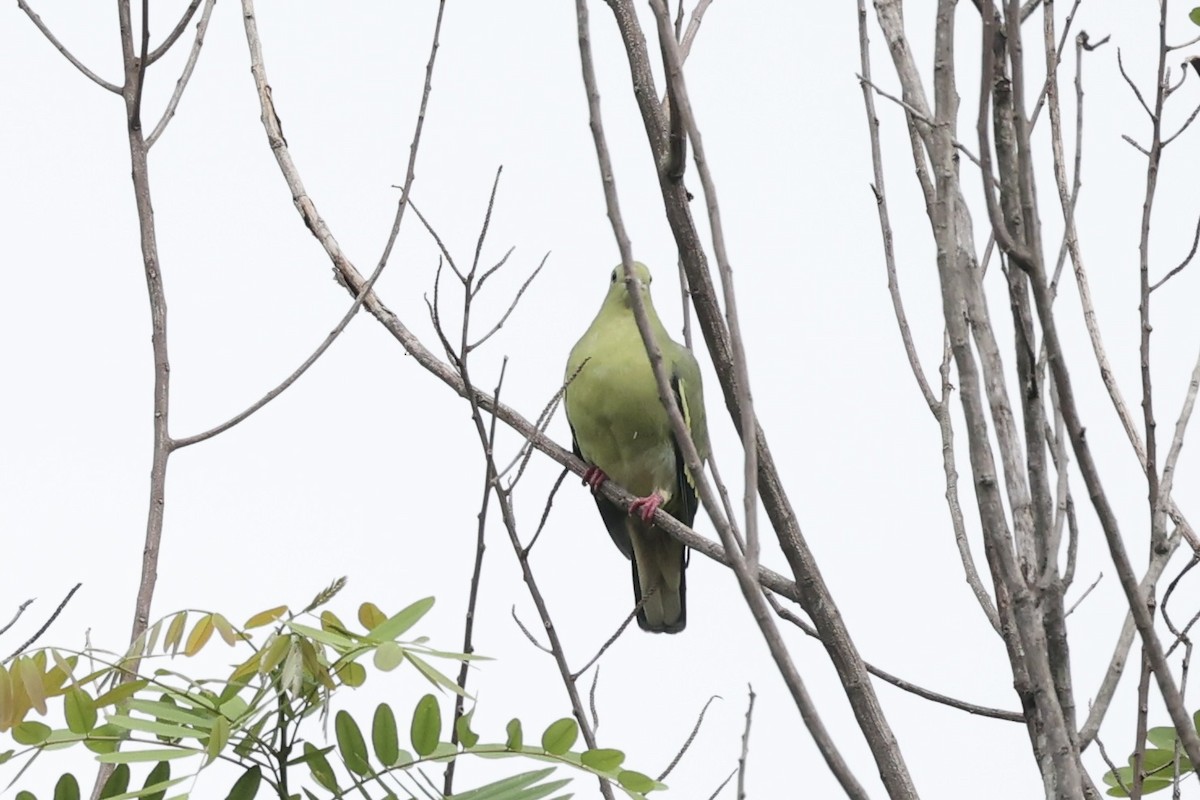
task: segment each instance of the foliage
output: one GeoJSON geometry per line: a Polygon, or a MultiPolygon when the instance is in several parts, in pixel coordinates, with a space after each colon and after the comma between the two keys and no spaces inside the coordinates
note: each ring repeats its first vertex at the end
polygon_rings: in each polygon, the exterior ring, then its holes
{"type": "MultiPolygon", "coordinates": [[[[521,721],[512,719],[503,742],[483,743],[471,727],[472,711],[455,721],[456,744],[443,733],[442,705],[435,693],[421,696],[403,727],[389,703],[379,703],[368,726],[343,709],[333,716],[334,743],[322,746],[301,737],[300,724],[315,714],[328,721],[331,696],[344,687],[359,688],[369,677],[365,662],[386,673],[407,663],[441,693],[463,693],[433,662],[478,660],[479,656],[433,650],[424,638],[400,640],[430,609],[434,598],[421,599],[389,617],[369,601],[358,608],[358,631],[327,610],[316,613],[344,584],[338,581],[297,614],[284,604],[253,615],[239,628],[218,612],[181,611],[157,621],[122,656],[90,648],[82,653],[48,647],[0,662],[0,734],[7,733],[17,747],[5,750],[0,740],[0,764],[25,759],[10,788],[42,752],[84,746],[103,763],[116,765],[100,796],[111,800],[140,797],[162,800],[169,789],[196,776],[219,758],[244,770],[225,795],[228,800],[250,800],[266,787],[279,798],[358,797],[442,796],[418,768],[470,755],[487,758],[524,757],[552,764],[454,795],[455,800],[534,800],[555,794],[571,780],[551,777],[560,764],[613,781],[635,800],[665,786],[640,773],[623,769],[624,753],[610,749],[572,750],[579,735],[576,720],[567,717],[548,725],[537,744],[526,743],[521,721]],[[198,679],[164,665],[149,671],[143,665],[195,656],[214,640],[214,634],[228,646],[251,651],[223,677],[198,679]],[[154,764],[141,787],[131,789],[131,765],[154,764]],[[56,728],[31,716],[44,716],[60,708],[64,727],[56,728]],[[298,787],[297,768],[307,771],[314,788],[298,787]],[[254,637],[270,626],[257,644],[254,637]]],[[[52,795],[57,800],[81,798],[79,780],[69,772],[60,777],[52,795]]],[[[30,791],[19,791],[16,800],[37,800],[30,791]]]]}
{"type": "MultiPolygon", "coordinates": [[[[1178,757],[1178,773],[1180,780],[1195,769],[1187,757],[1177,750],[1177,732],[1173,726],[1154,727],[1147,731],[1146,741],[1150,746],[1142,752],[1143,794],[1148,794],[1168,788],[1174,784],[1176,777],[1175,763],[1178,757]]],[[[1107,795],[1117,797],[1129,797],[1134,783],[1134,771],[1137,758],[1136,753],[1130,755],[1128,760],[1129,766],[1106,772],[1102,779],[1109,787],[1107,795]]],[[[1200,733],[1200,709],[1193,714],[1193,724],[1200,733]]]]}

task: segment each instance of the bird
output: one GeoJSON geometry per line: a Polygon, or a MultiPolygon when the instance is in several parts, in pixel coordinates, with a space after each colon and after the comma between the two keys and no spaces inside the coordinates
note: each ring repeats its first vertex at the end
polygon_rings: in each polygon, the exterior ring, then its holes
{"type": "MultiPolygon", "coordinates": [[[[675,633],[685,629],[687,548],[652,522],[659,507],[690,528],[698,507],[695,477],[690,474],[660,398],[654,373],[634,316],[624,268],[619,264],[611,273],[609,290],[593,322],[570,352],[566,369],[564,402],[575,454],[588,465],[583,481],[592,487],[596,505],[614,543],[631,563],[639,628],[654,633],[675,633]],[[637,497],[627,513],[597,490],[609,478],[637,497]]],[[[699,366],[691,351],[670,338],[657,315],[650,296],[651,273],[643,263],[633,261],[631,270],[655,339],[662,352],[674,399],[682,414],[703,463],[710,451],[699,366]]]]}

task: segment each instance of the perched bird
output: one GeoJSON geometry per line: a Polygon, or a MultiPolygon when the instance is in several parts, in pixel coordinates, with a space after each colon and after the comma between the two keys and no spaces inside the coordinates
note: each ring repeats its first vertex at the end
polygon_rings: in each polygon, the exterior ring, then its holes
{"type": "MultiPolygon", "coordinates": [[[[574,452],[590,466],[583,480],[592,486],[599,512],[615,544],[632,563],[635,599],[642,604],[637,616],[639,626],[646,631],[676,633],[686,626],[685,585],[686,547],[651,523],[658,507],[690,527],[698,506],[694,479],[688,472],[658,393],[654,374],[632,310],[624,269],[619,264],[612,273],[609,291],[594,321],[571,351],[566,370],[565,410],[572,430],[574,452]],[[595,490],[609,478],[637,497],[628,514],[595,490]]],[[[632,269],[657,344],[661,348],[674,395],[702,460],[708,457],[709,449],[700,373],[694,354],[669,337],[655,311],[649,292],[651,276],[645,264],[634,263],[632,269]]]]}

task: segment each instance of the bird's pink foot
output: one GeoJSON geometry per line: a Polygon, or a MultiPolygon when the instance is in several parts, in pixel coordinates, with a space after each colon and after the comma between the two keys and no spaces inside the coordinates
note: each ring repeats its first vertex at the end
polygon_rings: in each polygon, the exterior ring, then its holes
{"type": "Polygon", "coordinates": [[[604,482],[608,480],[608,476],[599,468],[593,465],[587,468],[583,476],[583,482],[591,487],[593,491],[598,490],[604,482]]]}
{"type": "Polygon", "coordinates": [[[642,521],[649,523],[652,519],[655,513],[664,502],[663,496],[659,492],[655,492],[648,496],[636,499],[630,504],[629,510],[630,514],[636,514],[641,517],[642,521]]]}

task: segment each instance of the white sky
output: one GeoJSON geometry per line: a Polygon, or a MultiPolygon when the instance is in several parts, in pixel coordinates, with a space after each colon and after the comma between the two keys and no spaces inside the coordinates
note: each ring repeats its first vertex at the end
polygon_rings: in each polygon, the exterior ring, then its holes
{"type": "MultiPolygon", "coordinates": [[[[759,412],[805,533],[863,656],[910,681],[980,704],[1017,708],[1002,644],[986,624],[963,580],[944,505],[938,434],[905,363],[886,291],[858,72],[856,17],[849,3],[718,2],[710,9],[686,70],[719,190],[759,412]]],[[[76,580],[85,584],[44,642],[119,646],[128,633],[143,543],[150,458],[151,362],[147,308],[120,99],[81,77],[12,5],[0,26],[0,206],[8,267],[0,297],[0,536],[0,619],[30,596],[39,600],[5,640],[5,651],[30,634],[76,580]]],[[[235,621],[284,601],[298,607],[339,574],[351,582],[332,607],[348,619],[363,599],[391,611],[429,594],[439,603],[418,631],[446,649],[459,648],[483,469],[467,406],[410,359],[365,313],[301,381],[263,411],[219,438],[175,454],[170,465],[156,615],[187,607],[220,610],[235,621]]],[[[413,196],[459,261],[469,261],[496,167],[505,167],[484,261],[517,249],[474,314],[483,331],[547,250],[549,263],[501,334],[475,357],[476,382],[490,388],[508,355],[504,400],[533,419],[559,386],[567,353],[596,310],[618,254],[604,210],[580,77],[573,3],[449,2],[413,196]]],[[[151,180],[169,310],[174,436],[205,430],[249,405],[295,368],[332,328],[351,302],[295,212],[260,127],[239,5],[218,4],[199,64],[176,118],[151,154],[151,180]]],[[[259,3],[258,14],[270,82],[292,153],[320,211],[359,270],[370,272],[384,245],[408,154],[435,3],[259,3]]],[[[729,572],[700,556],[691,559],[688,631],[668,638],[630,630],[602,660],[600,742],[629,751],[629,765],[657,775],[678,749],[708,697],[718,695],[692,748],[669,779],[671,797],[706,798],[737,764],[748,681],[757,693],[748,779],[750,797],[840,795],[775,671],[729,572]]],[[[1137,400],[1137,236],[1145,162],[1119,135],[1147,140],[1148,123],[1116,70],[1116,46],[1144,92],[1153,84],[1156,8],[1086,2],[1079,19],[1093,39],[1114,38],[1086,61],[1087,130],[1080,226],[1101,322],[1125,397],[1137,400]]],[[[880,684],[877,689],[923,798],[1031,798],[1041,790],[1022,725],[970,717],[880,684]]],[[[583,487],[566,482],[532,561],[573,665],[585,663],[630,609],[630,577],[583,487]]],[[[473,676],[479,732],[497,737],[513,714],[535,729],[570,711],[552,664],[512,624],[511,606],[532,626],[537,619],[502,529],[490,527],[476,649],[497,658],[473,676]]],[[[657,269],[656,302],[670,330],[679,330],[673,251],[616,28],[604,3],[592,3],[592,27],[605,119],[634,254],[657,269]]],[[[879,100],[902,287],[927,372],[936,368],[942,327],[932,249],[898,109],[879,100]]],[[[1145,483],[1097,378],[1069,279],[1059,305],[1088,432],[1137,566],[1146,552],[1145,483]]],[[[1124,601],[1080,481],[1072,477],[1084,533],[1072,601],[1102,571],[1105,579],[1069,622],[1081,719],[1115,642],[1124,601]]],[[[1196,349],[1196,266],[1154,296],[1154,362],[1160,434],[1170,436],[1196,349]]],[[[1167,152],[1154,218],[1153,275],[1162,275],[1188,251],[1196,215],[1193,131],[1167,152]]],[[[793,655],[838,745],[873,798],[885,793],[822,646],[787,629],[793,655]]],[[[438,255],[412,214],[377,290],[404,322],[435,346],[425,305],[438,255]]],[[[111,82],[121,77],[116,16],[110,4],[40,2],[36,9],[74,53],[111,82]]],[[[974,9],[962,3],[958,54],[963,64],[961,137],[973,150],[978,28],[974,9]]],[[[516,495],[523,534],[531,536],[559,467],[536,455],[516,495]]],[[[411,707],[426,686],[404,671],[369,682],[348,705],[411,707]]],[[[1127,677],[1101,737],[1115,759],[1131,750],[1135,678],[1127,677]]],[[[740,452],[706,364],[715,454],[735,489],[740,452]]],[[[190,46],[190,33],[149,75],[146,120],[156,121],[190,46]]],[[[907,18],[919,64],[929,74],[933,2],[910,2],[907,18]]],[[[1049,170],[1040,175],[1048,250],[1056,252],[1060,219],[1049,170]]],[[[1197,471],[1186,453],[1176,481],[1179,504],[1196,516],[1197,471]]],[[[185,3],[154,3],[153,40],[160,41],[185,3]]],[[[872,26],[876,82],[895,90],[881,34],[872,26]]],[[[988,279],[1003,342],[1008,314],[997,270],[988,279]]],[[[1198,99],[1194,74],[1179,93],[1171,131],[1198,99]]],[[[1171,41],[1196,33],[1182,7],[1172,12],[1171,41]]],[[[1184,620],[1197,608],[1193,577],[1178,590],[1184,620]]],[[[223,794],[227,778],[203,776],[194,796],[223,794]]],[[[471,763],[460,774],[461,789],[486,775],[471,763]]],[[[594,782],[580,777],[576,796],[597,796],[594,782]]],[[[973,505],[966,516],[984,570],[973,505]]],[[[1093,747],[1086,760],[1096,780],[1103,767],[1093,747]]],[[[569,443],[561,414],[550,433],[569,443]]],[[[973,500],[965,461],[961,496],[973,500]]],[[[506,434],[502,462],[519,443],[506,434]]],[[[84,766],[60,757],[53,771],[84,766]]],[[[765,561],[784,572],[774,547],[765,561]]]]}

